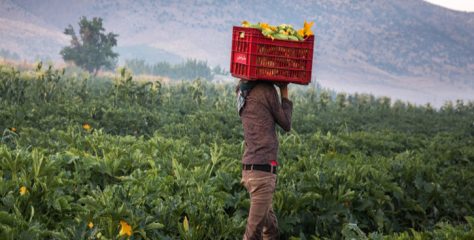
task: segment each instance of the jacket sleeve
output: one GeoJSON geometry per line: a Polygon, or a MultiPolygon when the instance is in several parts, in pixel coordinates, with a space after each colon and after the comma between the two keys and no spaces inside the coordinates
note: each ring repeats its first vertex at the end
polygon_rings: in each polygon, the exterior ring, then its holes
{"type": "Polygon", "coordinates": [[[287,133],[291,130],[291,125],[292,115],[293,105],[291,101],[285,98],[283,98],[281,103],[280,104],[278,93],[277,95],[276,89],[275,89],[269,98],[269,100],[270,110],[276,123],[282,127],[287,133]]]}

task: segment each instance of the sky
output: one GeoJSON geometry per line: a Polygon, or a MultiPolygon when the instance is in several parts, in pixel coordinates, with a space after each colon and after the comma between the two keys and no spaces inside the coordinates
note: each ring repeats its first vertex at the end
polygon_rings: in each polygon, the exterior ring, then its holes
{"type": "Polygon", "coordinates": [[[474,0],[425,0],[425,1],[451,9],[460,11],[473,12],[474,12],[474,0]]]}

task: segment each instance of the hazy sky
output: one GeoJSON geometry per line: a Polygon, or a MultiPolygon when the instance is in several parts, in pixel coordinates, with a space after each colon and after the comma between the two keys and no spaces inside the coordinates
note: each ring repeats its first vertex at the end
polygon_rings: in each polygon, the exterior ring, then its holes
{"type": "Polygon", "coordinates": [[[474,12],[474,0],[425,0],[425,1],[438,5],[455,10],[462,11],[474,12]]]}

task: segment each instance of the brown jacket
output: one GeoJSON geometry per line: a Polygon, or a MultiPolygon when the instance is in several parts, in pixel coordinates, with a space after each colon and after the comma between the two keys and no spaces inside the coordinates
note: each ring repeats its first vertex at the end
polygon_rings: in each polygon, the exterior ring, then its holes
{"type": "Polygon", "coordinates": [[[244,133],[245,147],[242,163],[247,164],[270,164],[270,161],[277,160],[278,142],[275,126],[276,122],[286,131],[291,131],[292,102],[285,98],[280,103],[278,94],[273,84],[262,82],[254,86],[247,97],[245,105],[240,115],[243,126],[244,133]]]}

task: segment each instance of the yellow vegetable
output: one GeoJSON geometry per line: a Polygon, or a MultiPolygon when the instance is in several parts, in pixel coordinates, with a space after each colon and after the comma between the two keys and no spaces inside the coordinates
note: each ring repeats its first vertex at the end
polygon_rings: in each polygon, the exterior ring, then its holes
{"type": "Polygon", "coordinates": [[[264,29],[262,32],[263,35],[265,36],[275,34],[273,33],[275,32],[270,29],[264,29]]]}
{"type": "Polygon", "coordinates": [[[289,37],[288,35],[288,40],[297,41],[299,41],[299,38],[295,36],[290,35],[289,37]]]}
{"type": "Polygon", "coordinates": [[[274,37],[275,39],[284,40],[288,40],[288,35],[283,34],[279,33],[277,34],[275,34],[274,37]]]}
{"type": "Polygon", "coordinates": [[[273,26],[266,23],[260,22],[256,24],[252,24],[247,21],[242,21],[242,26],[244,27],[255,28],[261,30],[264,36],[273,39],[299,41],[304,41],[305,38],[314,35],[311,28],[314,22],[308,22],[304,21],[304,27],[296,31],[292,25],[286,24],[281,24],[277,26],[273,26]]]}

